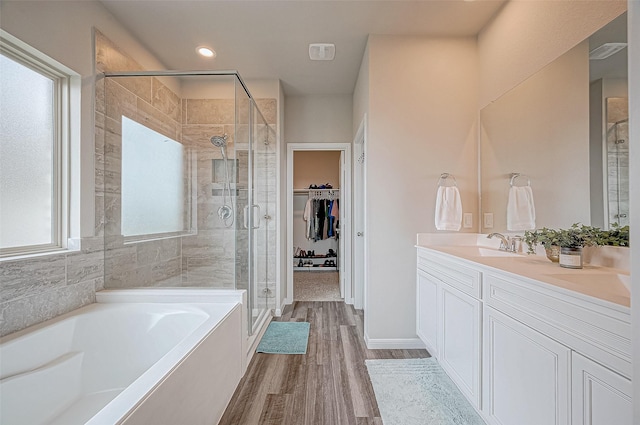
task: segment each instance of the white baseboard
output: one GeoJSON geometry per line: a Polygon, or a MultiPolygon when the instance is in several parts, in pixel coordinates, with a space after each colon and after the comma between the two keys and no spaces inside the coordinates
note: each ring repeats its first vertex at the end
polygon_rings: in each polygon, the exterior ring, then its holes
{"type": "Polygon", "coordinates": [[[372,339],[365,335],[365,342],[368,349],[425,349],[424,343],[418,338],[403,338],[381,339],[372,339]]]}

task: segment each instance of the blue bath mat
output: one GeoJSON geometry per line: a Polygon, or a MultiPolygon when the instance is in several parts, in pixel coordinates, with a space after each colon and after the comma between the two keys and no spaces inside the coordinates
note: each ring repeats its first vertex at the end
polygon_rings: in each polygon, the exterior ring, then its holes
{"type": "Polygon", "coordinates": [[[260,353],[281,354],[306,354],[307,348],[310,325],[308,322],[271,322],[268,327],[261,340],[256,351],[260,353]]]}
{"type": "Polygon", "coordinates": [[[485,423],[455,385],[446,374],[435,359],[431,358],[421,359],[365,360],[383,422],[386,425],[485,425],[485,423]]]}

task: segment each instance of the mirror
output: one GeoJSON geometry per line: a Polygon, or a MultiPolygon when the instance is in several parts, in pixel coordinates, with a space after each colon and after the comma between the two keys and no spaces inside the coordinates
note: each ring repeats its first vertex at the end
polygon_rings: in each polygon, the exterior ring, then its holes
{"type": "Polygon", "coordinates": [[[614,222],[624,225],[628,223],[628,127],[625,120],[627,91],[627,49],[623,48],[605,59],[590,60],[590,52],[605,43],[626,43],[626,12],[541,70],[481,110],[480,176],[481,180],[481,233],[510,231],[521,232],[534,224],[535,228],[566,228],[577,222],[605,228],[614,222]],[[508,205],[508,197],[525,199],[530,186],[534,207],[529,209],[527,202],[508,205]],[[525,217],[535,209],[535,221],[513,219],[525,217]],[[507,207],[511,210],[509,226],[507,226],[507,207]],[[484,226],[492,222],[494,227],[484,226]]]}

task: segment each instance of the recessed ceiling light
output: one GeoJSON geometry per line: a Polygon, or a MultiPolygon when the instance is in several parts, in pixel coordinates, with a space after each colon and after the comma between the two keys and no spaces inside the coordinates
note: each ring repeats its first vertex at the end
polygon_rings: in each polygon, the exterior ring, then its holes
{"type": "Polygon", "coordinates": [[[196,52],[202,56],[208,58],[215,58],[216,56],[216,52],[212,49],[208,47],[204,46],[200,46],[196,48],[196,52]]]}

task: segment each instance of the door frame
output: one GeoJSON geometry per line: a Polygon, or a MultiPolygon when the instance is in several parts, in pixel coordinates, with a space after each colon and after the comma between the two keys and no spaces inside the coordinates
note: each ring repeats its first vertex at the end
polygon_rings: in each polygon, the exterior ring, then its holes
{"type": "MultiPolygon", "coordinates": [[[[352,160],[352,167],[353,177],[352,184],[353,212],[352,251],[353,258],[352,265],[353,305],[357,309],[367,310],[366,301],[368,262],[368,248],[367,239],[368,235],[367,222],[367,198],[366,181],[367,177],[366,154],[367,128],[367,114],[365,113],[359,126],[353,141],[354,154],[352,160]],[[359,237],[363,239],[362,243],[363,251],[360,255],[362,265],[356,261],[357,239],[359,237]],[[355,223],[358,213],[357,208],[362,208],[362,215],[363,222],[357,227],[355,223]],[[357,191],[361,191],[362,195],[361,203],[356,204],[357,191]],[[362,167],[361,182],[357,175],[358,171],[358,167],[362,167]],[[363,233],[362,236],[357,236],[356,232],[361,229],[363,233]],[[355,157],[359,152],[362,159],[355,157]],[[362,279],[355,279],[359,274],[362,279]],[[357,187],[359,182],[361,187],[357,187]]],[[[368,327],[367,322],[365,319],[365,327],[368,327]]]]}
{"type": "Polygon", "coordinates": [[[287,294],[284,303],[290,305],[293,301],[293,257],[294,253],[293,240],[293,186],[294,152],[299,151],[341,151],[343,160],[340,168],[344,187],[340,186],[340,238],[344,244],[344,249],[341,254],[342,262],[342,267],[340,271],[340,289],[347,304],[353,304],[353,298],[351,281],[352,271],[352,229],[350,221],[352,208],[351,189],[352,164],[350,143],[287,143],[287,181],[286,185],[287,195],[287,240],[286,244],[287,268],[286,274],[287,294]]]}

